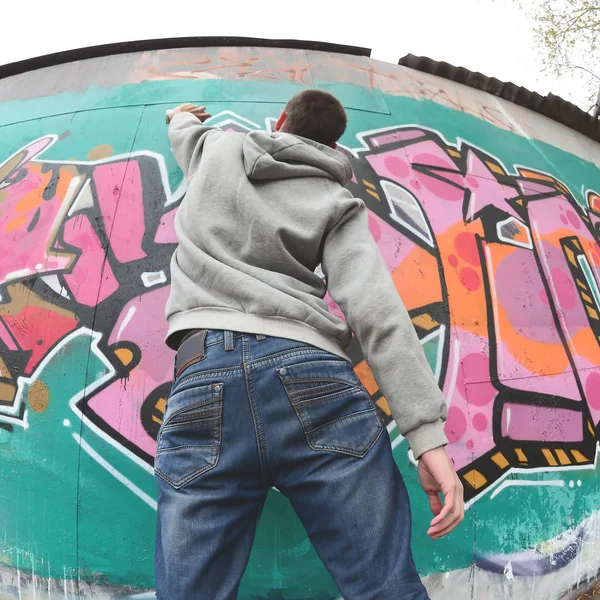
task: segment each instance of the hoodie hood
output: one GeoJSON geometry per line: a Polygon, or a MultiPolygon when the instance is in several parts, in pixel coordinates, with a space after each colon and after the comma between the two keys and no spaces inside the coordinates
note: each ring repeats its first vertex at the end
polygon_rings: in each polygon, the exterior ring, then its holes
{"type": "Polygon", "coordinates": [[[256,131],[247,134],[243,144],[243,151],[244,168],[249,179],[258,180],[268,180],[303,177],[325,177],[336,181],[345,186],[352,177],[352,170],[349,160],[340,152],[329,147],[299,136],[280,132],[270,133],[262,131],[256,131]]]}

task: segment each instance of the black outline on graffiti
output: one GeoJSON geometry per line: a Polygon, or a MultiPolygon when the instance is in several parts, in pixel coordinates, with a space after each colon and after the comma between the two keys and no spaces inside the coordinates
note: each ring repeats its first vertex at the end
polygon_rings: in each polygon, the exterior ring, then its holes
{"type": "MultiPolygon", "coordinates": [[[[141,352],[135,344],[124,342],[108,346],[108,340],[114,324],[128,302],[151,289],[169,285],[168,267],[174,244],[154,244],[154,236],[162,216],[175,207],[182,195],[170,190],[163,157],[151,152],[135,152],[97,161],[46,161],[42,159],[29,159],[53,169],[63,165],[74,165],[89,182],[92,198],[97,197],[91,173],[96,165],[126,161],[139,163],[143,190],[150,190],[151,201],[144,196],[144,234],[141,247],[148,257],[120,264],[111,248],[109,234],[101,227],[97,203],[63,219],[55,241],[62,250],[74,256],[73,266],[82,252],[78,247],[64,243],[62,226],[72,218],[88,218],[105,252],[103,264],[110,266],[117,282],[128,282],[95,306],[85,306],[56,292],[32,275],[20,282],[45,300],[70,311],[80,319],[77,329],[89,327],[95,332],[95,323],[109,323],[109,330],[99,332],[98,346],[116,372],[77,401],[77,409],[105,435],[148,464],[152,465],[152,457],[123,437],[88,407],[87,399],[121,378],[125,379],[141,358],[141,352]],[[167,280],[149,289],[141,280],[141,273],[150,271],[164,271],[167,280]],[[133,358],[126,368],[116,359],[115,350],[125,347],[131,351],[133,358]]],[[[528,225],[526,203],[561,195],[565,196],[581,215],[583,211],[563,184],[547,174],[527,168],[530,173],[551,177],[556,191],[522,196],[518,184],[529,181],[516,166],[514,176],[499,160],[482,149],[459,139],[456,144],[449,143],[437,132],[414,124],[366,132],[357,136],[363,147],[355,149],[339,148],[351,158],[357,181],[348,185],[375,215],[432,256],[438,265],[441,301],[409,311],[412,318],[427,313],[441,326],[445,327],[441,356],[442,364],[438,384],[443,388],[450,351],[450,308],[444,271],[428,216],[422,209],[422,217],[434,242],[433,247],[392,217],[382,182],[399,183],[377,175],[365,157],[377,153],[403,149],[413,144],[430,141],[441,147],[457,170],[419,163],[411,164],[414,170],[463,190],[462,211],[464,221],[468,214],[470,190],[445,177],[443,172],[464,175],[468,172],[467,162],[470,151],[485,163],[497,167],[489,173],[500,183],[515,190],[515,197],[507,199],[507,203],[524,224],[528,225]],[[393,141],[380,146],[370,141],[383,133],[417,131],[421,134],[411,139],[393,141]]],[[[555,309],[551,303],[554,322],[568,356],[582,398],[582,402],[541,394],[532,394],[512,389],[499,379],[495,357],[494,328],[489,326],[491,384],[499,391],[494,403],[494,440],[496,447],[461,470],[462,476],[476,468],[489,483],[477,489],[465,485],[466,499],[472,499],[489,489],[514,468],[549,468],[538,441],[508,441],[500,434],[500,416],[505,402],[561,407],[582,412],[585,424],[590,420],[583,389],[555,309]],[[501,469],[491,461],[491,456],[504,451],[509,464],[501,469]],[[526,465],[520,458],[517,448],[529,455],[526,465]]],[[[494,322],[490,285],[483,249],[483,244],[506,243],[498,238],[497,227],[498,218],[510,214],[493,207],[482,207],[473,214],[470,220],[481,220],[485,237],[476,236],[482,270],[489,324],[494,322]]],[[[150,436],[157,428],[148,421],[156,414],[155,402],[163,397],[168,383],[162,383],[148,394],[139,417],[150,436]]],[[[257,130],[260,126],[228,110],[212,118],[214,123],[241,132],[257,130]]],[[[595,459],[595,438],[589,434],[582,444],[544,444],[545,448],[576,449],[595,459]]],[[[9,352],[3,345],[3,355],[16,375],[22,371],[27,352],[9,352]]],[[[358,345],[354,339],[348,352],[356,365],[364,359],[358,345]]],[[[587,228],[597,240],[598,233],[584,214],[587,228]]],[[[421,339],[435,331],[416,328],[421,339]]],[[[58,282],[68,290],[63,273],[56,273],[58,282]]],[[[538,269],[544,273],[534,244],[533,250],[538,269]]],[[[46,352],[47,357],[63,340],[59,340],[46,352]]],[[[24,418],[22,403],[15,419],[24,418]]],[[[391,419],[381,411],[381,418],[389,424],[391,419]]],[[[266,130],[271,129],[273,120],[266,119],[266,130]]],[[[373,397],[378,401],[382,393],[377,389],[373,397]]],[[[0,423],[3,428],[11,428],[11,422],[0,423]]],[[[548,294],[548,284],[542,276],[548,294]]]]}
{"type": "MultiPolygon", "coordinates": [[[[500,382],[495,357],[495,329],[492,325],[495,320],[487,267],[483,253],[483,243],[506,243],[498,238],[496,227],[499,215],[511,215],[494,207],[483,207],[476,211],[470,220],[481,219],[486,239],[476,236],[487,304],[488,330],[490,350],[490,381],[498,391],[493,408],[493,421],[494,449],[479,457],[458,472],[465,482],[465,499],[472,500],[499,482],[509,472],[517,468],[535,469],[566,468],[555,458],[555,465],[550,465],[542,450],[577,450],[589,459],[589,464],[594,464],[596,457],[596,441],[598,433],[592,435],[588,428],[591,419],[582,384],[554,306],[550,303],[554,323],[566,352],[581,397],[579,401],[538,393],[534,394],[510,388],[509,382],[500,382]],[[500,426],[503,405],[507,402],[575,410],[582,415],[583,442],[565,443],[509,440],[503,437],[500,426]],[[475,470],[482,474],[487,483],[475,489],[464,477],[475,470]],[[490,459],[501,452],[509,464],[502,469],[490,459]],[[527,460],[521,460],[525,453],[527,460]]],[[[507,203],[519,216],[524,225],[528,226],[526,203],[558,196],[564,196],[583,219],[591,234],[598,240],[598,235],[567,187],[553,176],[527,167],[528,172],[551,178],[542,182],[522,176],[521,169],[515,165],[516,174],[512,175],[500,160],[483,150],[460,139],[454,144],[447,142],[438,132],[416,125],[385,128],[359,135],[364,147],[351,152],[356,179],[376,184],[380,199],[383,191],[378,184],[383,178],[376,173],[365,158],[371,155],[397,150],[402,151],[410,145],[431,141],[440,147],[455,166],[457,170],[418,163],[410,163],[413,169],[466,192],[463,201],[463,218],[466,222],[471,191],[444,177],[444,172],[467,175],[467,157],[471,151],[485,164],[493,163],[502,174],[490,170],[490,174],[501,184],[515,190],[514,198],[508,198],[507,203]],[[422,136],[380,144],[371,143],[372,139],[386,133],[405,132],[410,130],[422,131],[422,136]],[[518,184],[529,182],[546,184],[556,189],[547,193],[522,195],[518,184]]],[[[443,306],[435,319],[450,328],[448,294],[441,263],[436,248],[431,248],[386,213],[387,204],[373,199],[361,183],[350,185],[353,192],[364,200],[369,209],[424,250],[430,252],[438,261],[443,306]]],[[[443,359],[445,372],[448,365],[450,335],[446,335],[443,359]]],[[[544,272],[534,243],[532,248],[539,272],[544,272]]],[[[549,298],[550,292],[546,278],[541,277],[549,298]]],[[[580,468],[587,464],[572,462],[574,468],[580,468]]],[[[413,310],[410,317],[421,314],[420,310],[413,310]]],[[[378,399],[381,394],[376,390],[374,398],[378,399]]],[[[438,381],[441,388],[444,382],[443,377],[438,381]]],[[[383,420],[390,422],[390,417],[386,415],[383,420]]],[[[429,226],[426,213],[422,212],[429,226]]],[[[428,307],[421,307],[425,313],[428,307]]]]}

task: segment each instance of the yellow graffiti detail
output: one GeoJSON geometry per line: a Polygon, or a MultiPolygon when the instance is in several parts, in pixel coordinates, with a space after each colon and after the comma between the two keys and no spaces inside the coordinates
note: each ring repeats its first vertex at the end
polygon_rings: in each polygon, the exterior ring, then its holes
{"type": "Polygon", "coordinates": [[[502,469],[506,468],[509,464],[508,460],[505,457],[501,452],[498,452],[491,457],[492,461],[502,469]]]}
{"type": "Polygon", "coordinates": [[[543,447],[542,451],[547,461],[550,466],[557,466],[558,464],[552,453],[549,449],[543,447]]]}
{"type": "Polygon", "coordinates": [[[487,484],[487,480],[478,470],[474,469],[464,475],[464,480],[472,487],[476,490],[482,487],[487,484]]]}

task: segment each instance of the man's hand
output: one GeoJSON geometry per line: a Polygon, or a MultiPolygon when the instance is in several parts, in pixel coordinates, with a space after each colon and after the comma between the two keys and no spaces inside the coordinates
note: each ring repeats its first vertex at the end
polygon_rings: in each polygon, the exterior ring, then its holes
{"type": "Polygon", "coordinates": [[[447,534],[463,521],[464,515],[463,487],[446,452],[445,447],[439,447],[421,454],[418,465],[418,475],[421,485],[428,497],[431,510],[434,515],[427,533],[431,539],[437,539],[447,534]],[[443,496],[443,505],[440,497],[440,492],[443,496]]]}
{"type": "Polygon", "coordinates": [[[183,104],[177,107],[169,113],[168,121],[170,121],[176,114],[184,112],[188,112],[192,114],[196,117],[202,122],[206,121],[207,119],[212,118],[210,114],[206,113],[206,106],[199,107],[195,105],[187,103],[188,104],[183,104]]]}

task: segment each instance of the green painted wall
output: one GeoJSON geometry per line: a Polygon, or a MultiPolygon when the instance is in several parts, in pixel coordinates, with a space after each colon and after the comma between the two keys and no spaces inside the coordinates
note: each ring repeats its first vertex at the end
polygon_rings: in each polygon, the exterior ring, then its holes
{"type": "MultiPolygon", "coordinates": [[[[207,104],[216,124],[227,119],[238,129],[264,127],[268,119],[277,117],[285,99],[301,87],[294,84],[216,81],[158,81],[0,103],[0,163],[45,135],[59,137],[10,173],[0,171],[0,249],[12,256],[11,267],[2,267],[0,326],[4,323],[2,382],[17,395],[0,406],[0,563],[37,576],[135,588],[152,588],[155,514],[155,490],[147,439],[140,416],[146,396],[169,379],[158,380],[151,367],[167,358],[161,341],[165,326],[159,319],[148,325],[140,315],[123,324],[130,307],[138,302],[138,314],[156,302],[169,280],[148,288],[130,283],[143,272],[167,270],[171,243],[158,244],[153,237],[164,217],[177,204],[181,175],[170,154],[163,111],[184,100],[207,104]],[[101,166],[127,163],[128,155],[140,160],[141,184],[133,191],[131,231],[143,222],[145,257],[128,262],[117,250],[114,223],[124,215],[105,216],[100,191],[102,178],[115,177],[119,195],[128,186],[117,167],[108,175],[101,166]],[[59,248],[75,259],[59,268],[47,261],[16,277],[12,266],[29,265],[39,250],[32,240],[46,239],[47,257],[59,248]],[[73,178],[79,176],[79,194],[88,180],[95,202],[69,216],[63,203],[75,206],[66,191],[73,178]],[[57,163],[61,177],[46,205],[36,203],[57,163]],[[92,259],[93,231],[99,240],[102,271],[92,259]],[[19,212],[18,200],[27,196],[33,208],[19,212]]],[[[547,446],[534,435],[521,447],[529,460],[520,462],[513,445],[473,429],[469,435],[487,449],[460,466],[464,479],[477,460],[489,460],[490,452],[501,451],[510,465],[506,472],[490,475],[478,466],[488,483],[469,492],[470,507],[463,523],[453,535],[433,543],[425,535],[430,516],[404,442],[392,428],[394,455],[408,485],[414,516],[413,544],[416,563],[422,575],[466,569],[475,563],[486,569],[503,568],[502,558],[513,554],[513,569],[528,568],[535,547],[539,566],[548,555],[557,558],[559,568],[577,558],[587,519],[600,507],[600,482],[596,458],[597,399],[586,396],[584,370],[598,372],[591,324],[579,323],[590,335],[574,351],[583,357],[572,370],[583,392],[578,405],[588,428],[575,443],[569,437],[549,445],[555,464],[544,463],[541,448],[547,446]],[[570,464],[562,464],[556,451],[564,448],[570,464]],[[569,531],[572,536],[543,544],[569,531]],[[572,449],[586,458],[579,464],[572,449]],[[506,481],[512,485],[493,495],[506,481]]],[[[321,82],[349,105],[349,127],[341,142],[355,153],[358,177],[353,190],[366,200],[384,234],[380,242],[384,254],[394,235],[406,244],[393,268],[399,274],[403,265],[410,272],[419,248],[445,269],[443,244],[426,247],[407,234],[401,222],[390,220],[386,199],[369,197],[360,179],[386,178],[368,158],[376,153],[362,145],[358,136],[382,128],[426,128],[442,153],[453,147],[457,163],[466,150],[460,139],[506,168],[505,180],[516,186],[515,164],[550,175],[568,188],[567,201],[586,215],[590,249],[597,242],[591,190],[600,191],[600,171],[593,164],[552,145],[526,138],[435,102],[381,94],[377,96],[377,111],[368,111],[372,97],[360,86],[321,82]]],[[[286,499],[273,491],[265,508],[239,598],[332,599],[338,594],[286,499]]],[[[462,327],[452,303],[455,284],[449,275],[437,294],[444,334],[423,342],[428,358],[446,392],[451,373],[448,345],[450,329],[462,327]]],[[[544,351],[546,340],[540,333],[531,377],[551,377],[544,351]]],[[[462,224],[467,232],[501,221],[497,213],[487,211],[479,223],[462,224]]],[[[491,381],[508,399],[511,381],[494,379],[486,370],[479,381],[491,381]]],[[[447,205],[429,202],[422,208],[430,224],[447,205]]],[[[549,395],[532,385],[532,406],[543,406],[549,395]]],[[[521,324],[534,321],[533,308],[524,306],[521,324]]],[[[556,397],[570,398],[567,383],[558,383],[556,397]]],[[[407,300],[416,316],[420,298],[417,292],[407,300]]],[[[429,270],[423,286],[434,285],[437,270],[429,270]]],[[[497,270],[495,282],[509,286],[511,281],[497,270]]],[[[600,256],[587,251],[592,267],[600,265],[600,256]]],[[[478,235],[492,243],[500,243],[478,229],[478,235]]],[[[487,311],[475,298],[473,311],[487,311]]]]}

